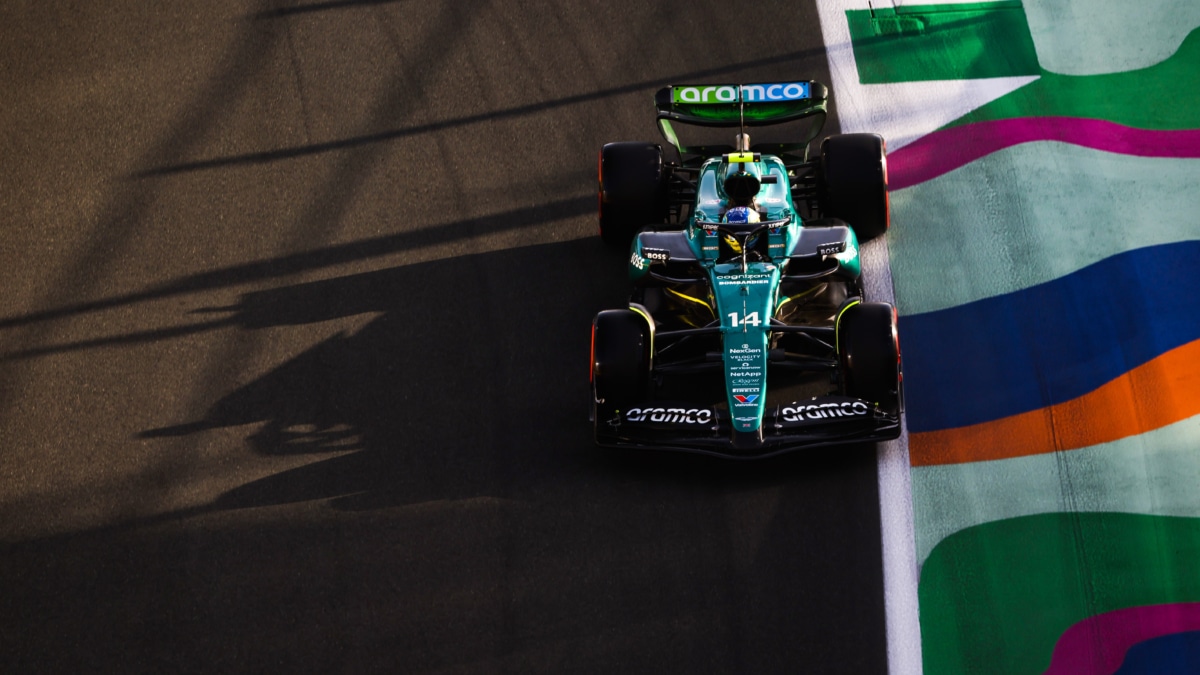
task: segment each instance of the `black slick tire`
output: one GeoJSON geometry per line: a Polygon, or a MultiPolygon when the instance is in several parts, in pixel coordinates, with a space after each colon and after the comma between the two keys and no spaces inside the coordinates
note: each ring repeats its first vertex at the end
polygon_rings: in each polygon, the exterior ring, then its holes
{"type": "Polygon", "coordinates": [[[836,325],[836,339],[843,393],[875,404],[885,413],[897,416],[901,409],[900,353],[896,327],[895,309],[890,304],[852,301],[838,313],[836,325]]]}
{"type": "Polygon", "coordinates": [[[636,233],[644,226],[663,223],[667,219],[668,205],[668,176],[661,145],[642,142],[618,142],[607,144],[601,149],[599,159],[599,215],[600,235],[604,242],[617,248],[627,248],[636,233]]]}
{"type": "Polygon", "coordinates": [[[823,216],[845,220],[853,228],[859,240],[867,241],[885,233],[890,225],[890,218],[887,182],[886,150],[884,140],[876,134],[846,134],[827,137],[821,144],[819,199],[823,216]]]}
{"type": "Polygon", "coordinates": [[[652,345],[649,325],[642,315],[630,309],[603,310],[594,318],[592,341],[592,380],[595,398],[607,409],[623,410],[645,398],[649,381],[652,345]]]}

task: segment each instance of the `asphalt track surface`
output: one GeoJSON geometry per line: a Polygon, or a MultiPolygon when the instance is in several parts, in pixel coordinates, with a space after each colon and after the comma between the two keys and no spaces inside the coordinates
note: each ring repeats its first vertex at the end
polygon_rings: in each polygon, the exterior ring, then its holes
{"type": "Polygon", "coordinates": [[[595,238],[595,155],[606,140],[656,139],[649,95],[663,83],[829,78],[815,9],[809,2],[662,2],[621,5],[598,2],[421,3],[396,1],[83,3],[12,1],[0,5],[1,164],[0,311],[0,672],[614,672],[877,673],[886,671],[875,451],[868,445],[745,464],[685,456],[598,452],[585,417],[587,334],[592,314],[624,300],[623,258],[595,238]]]}

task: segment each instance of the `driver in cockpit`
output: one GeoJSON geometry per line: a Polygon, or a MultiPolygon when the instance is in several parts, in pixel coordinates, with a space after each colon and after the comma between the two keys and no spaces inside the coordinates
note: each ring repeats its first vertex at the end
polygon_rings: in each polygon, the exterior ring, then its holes
{"type": "Polygon", "coordinates": [[[760,222],[758,207],[755,198],[761,186],[758,167],[751,163],[736,163],[730,162],[723,183],[724,192],[728,199],[724,221],[729,222],[760,222]],[[748,218],[744,220],[732,220],[735,213],[740,214],[736,217],[748,218]]]}
{"type": "MultiPolygon", "coordinates": [[[[740,162],[728,161],[723,182],[723,189],[728,200],[724,217],[724,222],[735,223],[753,223],[761,220],[755,198],[762,185],[760,168],[753,162],[740,162]]],[[[741,153],[749,150],[749,135],[739,134],[737,138],[737,145],[741,153]]]]}
{"type": "Polygon", "coordinates": [[[726,223],[741,224],[758,223],[761,219],[757,210],[749,206],[733,206],[726,211],[724,220],[726,223]]]}

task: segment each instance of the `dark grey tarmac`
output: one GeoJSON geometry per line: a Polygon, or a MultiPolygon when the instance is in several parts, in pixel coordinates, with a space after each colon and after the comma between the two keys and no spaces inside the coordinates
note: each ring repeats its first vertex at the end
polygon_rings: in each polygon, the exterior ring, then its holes
{"type": "Polygon", "coordinates": [[[650,95],[661,84],[810,78],[829,81],[816,12],[811,2],[413,2],[408,0],[89,2],[10,0],[0,4],[0,208],[0,673],[154,672],[625,673],[884,673],[886,666],[874,447],[826,450],[746,465],[686,456],[602,452],[593,447],[586,418],[588,329],[591,315],[624,299],[624,260],[595,237],[595,153],[606,140],[657,140],[650,95]]]}

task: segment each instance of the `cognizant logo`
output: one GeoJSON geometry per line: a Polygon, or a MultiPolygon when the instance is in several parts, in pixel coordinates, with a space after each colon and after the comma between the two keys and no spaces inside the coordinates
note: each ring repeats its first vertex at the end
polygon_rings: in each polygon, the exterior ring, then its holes
{"type": "Polygon", "coordinates": [[[674,86],[673,97],[675,103],[698,103],[702,104],[719,103],[738,103],[739,88],[743,102],[760,102],[800,100],[810,98],[809,82],[788,83],[708,86],[674,86]]]}

